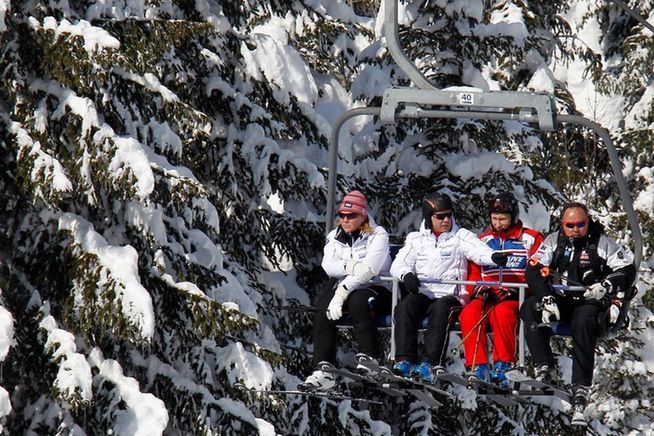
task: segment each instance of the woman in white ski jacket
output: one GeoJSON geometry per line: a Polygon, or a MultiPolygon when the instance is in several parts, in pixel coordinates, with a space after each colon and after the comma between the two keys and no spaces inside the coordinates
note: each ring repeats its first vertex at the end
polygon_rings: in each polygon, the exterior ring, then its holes
{"type": "Polygon", "coordinates": [[[446,195],[441,193],[434,193],[427,196],[422,202],[423,220],[420,231],[410,233],[406,238],[404,246],[398,253],[391,267],[391,275],[401,280],[407,295],[399,302],[395,309],[396,363],[392,369],[400,375],[407,377],[417,375],[429,382],[432,380],[432,368],[441,366],[446,342],[446,333],[450,312],[453,307],[465,305],[470,299],[465,285],[429,283],[436,280],[466,280],[469,259],[480,265],[506,264],[506,256],[502,253],[495,253],[472,232],[458,226],[454,220],[452,200],[446,195]],[[429,318],[424,344],[428,359],[417,365],[418,357],[418,331],[425,315],[429,318]]]}
{"type": "Polygon", "coordinates": [[[299,387],[305,389],[329,389],[335,385],[334,375],[319,369],[322,362],[336,363],[336,350],[337,328],[335,322],[341,318],[344,311],[349,312],[360,352],[379,360],[380,352],[375,315],[389,314],[391,310],[391,292],[375,278],[382,272],[388,272],[391,261],[389,253],[389,239],[386,230],[376,224],[368,212],[367,198],[360,192],[355,190],[346,195],[338,208],[339,224],[327,237],[322,263],[322,267],[330,278],[327,288],[319,297],[315,305],[316,309],[314,316],[314,347],[313,362],[315,370],[299,387]]]}

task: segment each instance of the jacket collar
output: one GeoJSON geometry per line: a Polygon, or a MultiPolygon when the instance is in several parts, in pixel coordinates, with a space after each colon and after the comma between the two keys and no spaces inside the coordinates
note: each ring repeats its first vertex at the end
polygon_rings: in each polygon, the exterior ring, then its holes
{"type": "Polygon", "coordinates": [[[521,220],[518,220],[516,224],[510,228],[506,232],[500,233],[493,230],[492,227],[489,229],[489,233],[495,237],[500,238],[504,240],[512,239],[516,240],[519,239],[523,231],[523,224],[521,220]]]}
{"type": "MultiPolygon", "coordinates": [[[[437,239],[439,241],[443,241],[448,239],[454,236],[460,228],[455,219],[452,215],[452,226],[449,232],[445,232],[439,235],[437,239]]],[[[431,235],[432,237],[436,238],[436,236],[431,229],[427,229],[425,225],[424,219],[421,224],[420,230],[419,230],[422,235],[427,236],[431,235]]]]}
{"type": "MultiPolygon", "coordinates": [[[[368,235],[357,230],[351,234],[345,232],[339,224],[336,230],[335,239],[340,242],[351,246],[357,239],[361,238],[363,239],[367,237],[368,235]]],[[[368,216],[368,222],[373,230],[377,225],[369,211],[368,216]]]]}

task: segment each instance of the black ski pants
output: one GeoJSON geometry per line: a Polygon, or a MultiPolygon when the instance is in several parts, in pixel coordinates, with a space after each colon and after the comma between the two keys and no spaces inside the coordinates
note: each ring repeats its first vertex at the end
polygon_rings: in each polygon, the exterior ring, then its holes
{"type": "MultiPolygon", "coordinates": [[[[381,355],[377,332],[376,316],[391,313],[391,306],[392,294],[387,288],[377,285],[370,285],[354,289],[345,301],[343,311],[349,313],[353,323],[353,330],[359,352],[367,354],[381,360],[381,355]]],[[[336,286],[326,289],[319,297],[315,305],[316,310],[314,314],[313,337],[314,348],[313,361],[314,369],[321,361],[325,361],[336,364],[336,348],[338,329],[335,322],[327,318],[326,311],[334,295],[336,286]]]]}
{"type": "Polygon", "coordinates": [[[435,299],[431,299],[422,293],[406,295],[397,305],[395,309],[395,323],[396,361],[407,360],[417,363],[419,358],[418,345],[418,334],[423,318],[428,317],[427,329],[424,340],[424,348],[426,357],[433,366],[442,364],[445,349],[448,342],[448,326],[450,318],[450,313],[453,307],[462,306],[455,296],[447,296],[435,299]]]}
{"type": "MultiPolygon", "coordinates": [[[[591,387],[594,367],[594,353],[600,329],[599,318],[600,313],[604,313],[605,309],[600,303],[596,302],[575,301],[570,299],[557,296],[557,304],[559,308],[561,317],[560,322],[568,323],[571,329],[573,344],[572,359],[573,363],[572,370],[572,383],[591,387]]],[[[525,337],[534,365],[547,364],[554,367],[554,360],[550,343],[552,332],[548,325],[539,326],[542,321],[542,311],[539,307],[540,298],[532,295],[525,300],[520,310],[520,318],[524,321],[525,329],[525,337]]]]}

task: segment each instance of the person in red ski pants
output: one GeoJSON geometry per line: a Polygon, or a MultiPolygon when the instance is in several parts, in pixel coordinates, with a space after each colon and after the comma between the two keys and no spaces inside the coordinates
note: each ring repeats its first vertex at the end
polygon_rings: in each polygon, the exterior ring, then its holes
{"type": "MultiPolygon", "coordinates": [[[[516,361],[516,334],[518,323],[518,289],[513,288],[476,286],[471,302],[465,306],[459,316],[462,333],[466,367],[481,380],[507,384],[504,373],[513,367],[516,361]],[[490,364],[487,354],[487,329],[490,324],[493,334],[493,365],[490,364]]],[[[480,239],[494,250],[506,253],[508,257],[505,266],[490,265],[480,266],[470,262],[468,269],[468,280],[515,283],[525,283],[524,276],[528,260],[537,250],[543,241],[543,235],[539,232],[525,227],[518,218],[519,210],[518,202],[514,195],[508,192],[501,192],[488,202],[488,211],[491,228],[480,235],[480,239]]]]}

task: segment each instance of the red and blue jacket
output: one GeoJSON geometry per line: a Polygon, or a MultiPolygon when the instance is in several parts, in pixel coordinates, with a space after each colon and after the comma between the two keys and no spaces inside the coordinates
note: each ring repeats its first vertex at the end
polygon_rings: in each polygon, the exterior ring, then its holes
{"type": "Polygon", "coordinates": [[[479,238],[495,251],[510,253],[506,265],[501,268],[501,278],[500,274],[500,267],[496,265],[486,265],[480,266],[472,262],[469,263],[467,279],[471,281],[491,281],[496,282],[500,281],[514,283],[522,283],[526,281],[524,275],[529,259],[539,248],[544,238],[540,232],[523,226],[523,222],[519,221],[506,232],[500,233],[494,232],[492,228],[481,234],[479,238]]]}

